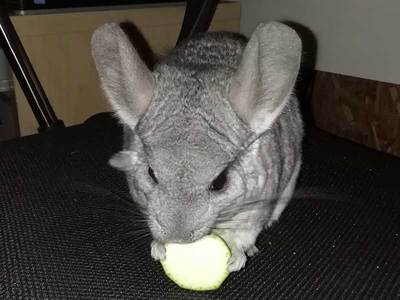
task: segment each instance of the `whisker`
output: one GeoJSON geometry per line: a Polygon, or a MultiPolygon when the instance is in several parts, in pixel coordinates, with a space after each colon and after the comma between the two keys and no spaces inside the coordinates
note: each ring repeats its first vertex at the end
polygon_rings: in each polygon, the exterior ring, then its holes
{"type": "Polygon", "coordinates": [[[83,210],[84,211],[94,212],[99,211],[105,212],[114,213],[120,217],[124,217],[126,218],[131,217],[136,219],[137,220],[141,220],[145,223],[147,221],[146,216],[148,214],[145,214],[140,211],[132,209],[124,209],[100,207],[89,206],[85,206],[83,210]]]}
{"type": "Polygon", "coordinates": [[[139,235],[142,234],[146,233],[151,234],[151,233],[148,228],[137,228],[133,229],[129,231],[122,233],[122,235],[126,235],[133,236],[139,234],[139,235]]]}
{"type": "Polygon", "coordinates": [[[136,214],[136,213],[140,214],[140,212],[136,210],[130,208],[126,209],[118,209],[114,208],[98,207],[90,206],[86,206],[83,208],[98,210],[109,211],[125,213],[132,213],[136,214]]]}
{"type": "Polygon", "coordinates": [[[233,227],[223,226],[225,227],[218,226],[217,227],[213,227],[212,229],[221,230],[238,230],[243,229],[241,230],[248,229],[246,230],[251,229],[253,228],[249,226],[245,226],[239,227],[240,226],[233,227]]]}
{"type": "Polygon", "coordinates": [[[105,194],[110,195],[116,198],[129,207],[134,209],[139,210],[143,213],[145,213],[142,207],[140,207],[138,203],[133,200],[130,195],[128,196],[126,195],[122,196],[119,194],[108,189],[87,183],[84,183],[80,182],[75,184],[78,186],[77,192],[79,192],[87,194],[89,193],[100,194],[104,197],[105,194]]]}
{"type": "Polygon", "coordinates": [[[151,233],[149,232],[141,234],[140,235],[134,236],[134,239],[138,241],[145,239],[149,237],[151,237],[151,233]]]}
{"type": "MultiPolygon", "coordinates": [[[[273,196],[268,199],[264,198],[265,199],[253,199],[247,200],[241,203],[237,203],[233,205],[225,207],[220,213],[219,218],[226,218],[228,219],[233,217],[237,214],[243,212],[249,212],[257,210],[262,206],[266,206],[270,204],[275,204],[279,199],[283,198],[278,196],[273,196]]],[[[312,193],[301,190],[296,190],[292,197],[291,196],[292,200],[313,199],[317,199],[336,200],[337,196],[331,193],[321,192],[312,193]]],[[[236,200],[239,197],[235,197],[232,201],[236,200]]]]}
{"type": "Polygon", "coordinates": [[[300,190],[297,190],[292,197],[292,200],[302,200],[309,199],[328,200],[337,200],[337,194],[336,194],[329,192],[322,192],[312,193],[300,190]]]}
{"type": "Polygon", "coordinates": [[[249,201],[233,206],[227,208],[221,211],[219,217],[224,218],[231,218],[238,214],[238,213],[255,211],[259,209],[261,205],[262,206],[266,206],[267,204],[265,200],[258,200],[256,201],[249,201]]]}
{"type": "Polygon", "coordinates": [[[127,232],[123,234],[122,235],[122,236],[129,237],[137,238],[139,236],[147,234],[152,234],[147,230],[143,230],[141,231],[127,232]]]}
{"type": "Polygon", "coordinates": [[[246,218],[237,218],[222,220],[221,219],[218,223],[222,224],[223,223],[238,223],[249,222],[250,220],[250,218],[248,217],[246,218]]]}

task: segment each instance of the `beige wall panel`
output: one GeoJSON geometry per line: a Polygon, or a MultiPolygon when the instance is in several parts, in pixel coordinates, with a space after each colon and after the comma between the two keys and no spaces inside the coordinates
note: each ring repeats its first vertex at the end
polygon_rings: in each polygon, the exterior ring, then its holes
{"type": "MultiPolygon", "coordinates": [[[[123,22],[128,21],[134,23],[142,33],[155,53],[163,55],[174,46],[179,32],[184,12],[184,6],[180,5],[172,6],[158,6],[133,8],[121,10],[96,11],[24,16],[13,16],[12,20],[42,84],[58,117],[64,120],[67,125],[79,124],[95,113],[110,110],[101,93],[90,53],[90,38],[93,31],[99,26],[107,22],[123,22]]],[[[221,3],[218,7],[210,31],[222,30],[239,32],[240,26],[240,3],[221,3]]],[[[21,135],[29,135],[37,132],[38,125],[18,84],[16,84],[16,94],[21,135]]]]}

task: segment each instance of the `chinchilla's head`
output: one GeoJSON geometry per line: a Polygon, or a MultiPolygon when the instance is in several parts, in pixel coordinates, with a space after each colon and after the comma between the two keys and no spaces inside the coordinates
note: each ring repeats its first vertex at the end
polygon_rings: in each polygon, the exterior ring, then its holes
{"type": "MultiPolygon", "coordinates": [[[[117,24],[107,24],[97,29],[92,38],[92,51],[102,87],[114,111],[126,129],[125,149],[109,159],[111,165],[126,172],[128,180],[134,188],[132,197],[146,210],[151,231],[155,239],[162,241],[188,242],[196,240],[209,232],[224,209],[239,201],[246,187],[246,173],[238,162],[251,141],[268,130],[280,113],[291,94],[297,76],[300,60],[301,44],[296,32],[278,22],[258,26],[247,45],[227,40],[233,46],[225,48],[232,52],[226,59],[230,64],[213,60],[212,55],[208,64],[206,54],[198,53],[202,58],[188,57],[178,57],[190,52],[176,52],[174,59],[167,59],[151,72],[142,61],[124,33],[117,24]]],[[[214,56],[223,57],[223,53],[214,50],[214,56]]]]}

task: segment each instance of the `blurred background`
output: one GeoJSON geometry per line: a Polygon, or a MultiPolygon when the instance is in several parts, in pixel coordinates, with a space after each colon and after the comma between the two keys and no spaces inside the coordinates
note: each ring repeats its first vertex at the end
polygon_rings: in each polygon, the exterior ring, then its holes
{"type": "MultiPolygon", "coordinates": [[[[400,58],[400,41],[398,37],[400,2],[393,0],[339,0],[335,1],[307,0],[243,0],[239,1],[222,1],[218,6],[210,30],[225,30],[239,32],[249,36],[258,23],[276,20],[285,22],[298,31],[304,42],[303,64],[296,89],[307,125],[314,126],[364,145],[400,157],[400,58]]],[[[147,3],[143,0],[141,4],[128,4],[115,1],[115,5],[92,1],[90,6],[50,8],[49,4],[63,2],[39,1],[25,1],[26,7],[10,9],[11,19],[19,35],[50,101],[57,115],[68,126],[81,123],[95,113],[110,110],[100,91],[90,54],[89,40],[94,29],[103,23],[111,21],[133,23],[156,57],[164,55],[173,48],[180,28],[185,8],[185,2],[155,1],[147,3]]],[[[0,52],[0,140],[4,140],[37,133],[37,123],[17,82],[14,78],[4,54],[0,52]]]]}

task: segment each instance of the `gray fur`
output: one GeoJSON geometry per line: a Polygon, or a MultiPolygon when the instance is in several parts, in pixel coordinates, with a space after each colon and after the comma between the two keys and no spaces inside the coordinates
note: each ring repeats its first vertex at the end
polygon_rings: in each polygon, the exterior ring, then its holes
{"type": "Polygon", "coordinates": [[[277,220],[292,196],[301,162],[301,142],[303,131],[297,101],[292,92],[299,68],[301,53],[301,43],[296,33],[288,27],[279,23],[260,24],[248,42],[239,35],[224,33],[209,33],[186,42],[177,48],[167,57],[160,61],[152,72],[147,69],[117,24],[107,24],[97,29],[92,38],[93,55],[103,88],[114,110],[125,127],[125,148],[110,159],[110,164],[126,172],[128,182],[133,199],[140,204],[147,213],[149,227],[154,238],[151,247],[151,254],[156,259],[164,259],[164,242],[191,242],[213,231],[221,235],[231,248],[232,254],[229,267],[232,272],[242,268],[246,261],[246,254],[252,257],[258,250],[255,245],[256,239],[262,228],[277,220]],[[209,187],[215,178],[226,169],[227,182],[221,191],[210,191],[209,187]],[[149,167],[154,171],[155,181],[149,171],[149,167]]]}

